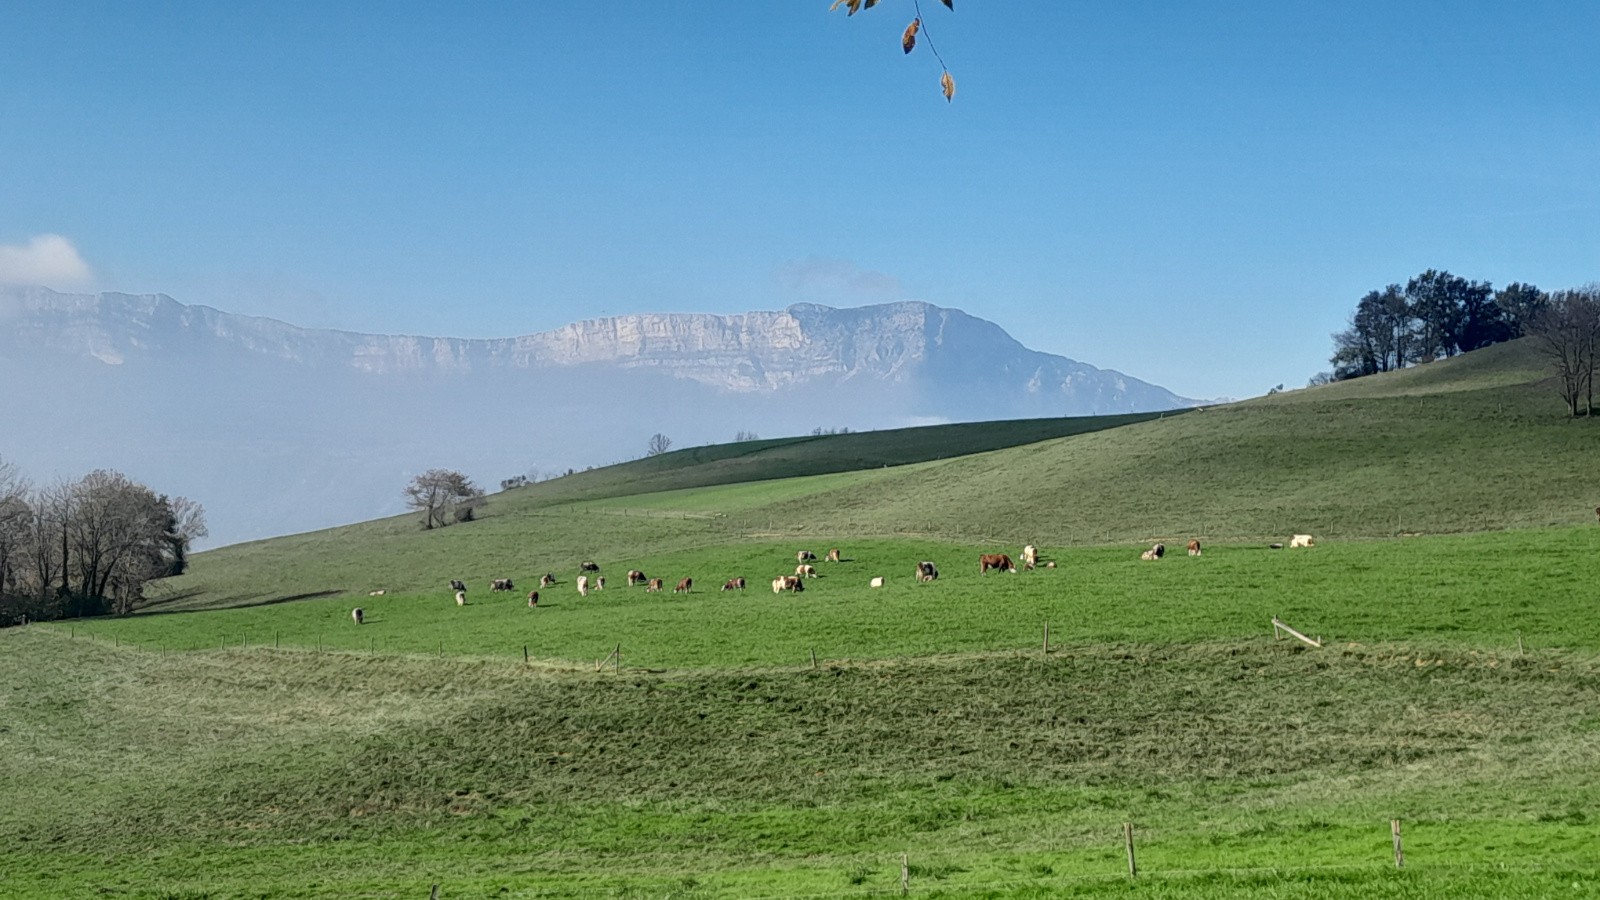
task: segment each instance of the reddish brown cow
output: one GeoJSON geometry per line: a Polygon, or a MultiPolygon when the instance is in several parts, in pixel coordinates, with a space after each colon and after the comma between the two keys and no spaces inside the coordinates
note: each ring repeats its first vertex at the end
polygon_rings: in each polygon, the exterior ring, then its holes
{"type": "Polygon", "coordinates": [[[1005,554],[981,554],[980,559],[980,574],[985,574],[990,568],[1015,573],[1017,569],[1011,558],[1005,554]]]}
{"type": "Polygon", "coordinates": [[[647,592],[657,592],[661,591],[664,585],[663,579],[659,578],[650,578],[647,583],[647,592]]]}
{"type": "Polygon", "coordinates": [[[829,550],[826,556],[827,561],[836,563],[841,561],[841,552],[837,547],[829,550]]]}
{"type": "Polygon", "coordinates": [[[686,577],[680,581],[674,589],[674,593],[686,593],[691,591],[693,580],[686,577]]]}
{"type": "Polygon", "coordinates": [[[1202,555],[1201,544],[1197,539],[1193,539],[1188,542],[1187,549],[1189,556],[1198,556],[1202,555]]]}

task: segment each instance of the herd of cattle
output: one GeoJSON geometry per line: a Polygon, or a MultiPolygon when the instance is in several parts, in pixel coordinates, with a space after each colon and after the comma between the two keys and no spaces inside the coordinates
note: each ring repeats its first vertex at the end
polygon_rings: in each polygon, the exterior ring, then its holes
{"type": "MultiPolygon", "coordinates": [[[[777,576],[770,582],[774,594],[804,592],[806,579],[819,577],[817,569],[812,563],[817,559],[816,553],[802,549],[796,553],[797,564],[794,574],[777,576]]],[[[581,597],[604,589],[607,581],[594,561],[585,561],[580,564],[574,586],[581,597]]],[[[979,557],[980,576],[992,570],[1016,573],[1020,568],[1010,555],[982,553],[979,557]]],[[[1021,549],[1021,568],[1030,571],[1041,567],[1054,570],[1056,561],[1041,560],[1036,547],[1030,544],[1021,549]]],[[[643,571],[629,570],[626,579],[630,587],[644,585],[647,593],[663,591],[665,579],[648,577],[643,571]]],[[[938,579],[939,573],[935,562],[924,560],[916,563],[914,573],[916,581],[926,583],[938,579]]],[[[467,586],[462,580],[453,579],[448,582],[457,605],[467,605],[467,586]]],[[[1167,547],[1162,543],[1157,543],[1140,555],[1142,561],[1155,561],[1165,557],[1167,547]]],[[[517,590],[511,578],[497,578],[490,581],[491,593],[517,590]]],[[[1295,534],[1288,543],[1289,548],[1308,548],[1315,545],[1310,534],[1295,534]]],[[[747,583],[745,577],[734,577],[724,582],[720,591],[744,590],[747,583]]],[[[691,593],[694,581],[691,576],[677,581],[673,593],[691,593]]],[[[546,572],[539,580],[539,589],[546,589],[558,583],[555,575],[546,572]]],[[[1187,554],[1196,557],[1203,555],[1198,539],[1187,542],[1187,554]]],[[[841,551],[835,547],[827,552],[825,559],[832,563],[844,562],[841,551]]],[[[540,597],[538,589],[527,594],[527,607],[536,608],[540,597]]],[[[364,624],[365,615],[362,607],[352,610],[352,617],[356,625],[364,624]]],[[[868,581],[871,588],[882,588],[887,580],[882,576],[874,576],[868,581]]],[[[1285,544],[1272,542],[1270,549],[1282,549],[1285,544]]],[[[383,595],[385,591],[371,591],[370,596],[383,595]]]]}

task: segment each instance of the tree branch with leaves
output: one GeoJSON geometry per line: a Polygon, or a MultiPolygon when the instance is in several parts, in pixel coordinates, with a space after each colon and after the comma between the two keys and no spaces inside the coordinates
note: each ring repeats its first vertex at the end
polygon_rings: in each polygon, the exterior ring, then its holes
{"type": "MultiPolygon", "coordinates": [[[[947,66],[934,45],[932,37],[925,24],[919,0],[912,0],[915,16],[902,33],[901,44],[904,53],[909,54],[916,48],[919,35],[926,41],[929,49],[941,67],[940,85],[947,102],[952,100],[956,89],[954,80],[947,66]]],[[[847,11],[847,16],[851,16],[864,9],[871,9],[881,0],[835,0],[830,7],[830,12],[844,6],[847,11]]],[[[953,10],[953,0],[940,0],[947,9],[953,10]]]]}

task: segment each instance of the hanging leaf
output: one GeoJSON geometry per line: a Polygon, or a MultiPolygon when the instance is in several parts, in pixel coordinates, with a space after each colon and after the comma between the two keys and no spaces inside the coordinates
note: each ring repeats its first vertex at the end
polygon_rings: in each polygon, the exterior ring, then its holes
{"type": "Polygon", "coordinates": [[[862,0],[847,0],[847,16],[852,16],[860,10],[862,0]]]}
{"type": "Polygon", "coordinates": [[[903,34],[902,45],[904,53],[908,54],[914,49],[916,42],[916,36],[920,28],[920,18],[914,18],[903,34]]]}
{"type": "Polygon", "coordinates": [[[955,90],[955,83],[947,69],[941,77],[941,85],[947,102],[952,101],[955,90]]]}
{"type": "Polygon", "coordinates": [[[953,10],[953,0],[942,0],[943,4],[949,9],[953,10]]]}
{"type": "Polygon", "coordinates": [[[833,12],[841,5],[846,1],[844,0],[835,0],[829,8],[829,12],[833,12]]]}
{"type": "Polygon", "coordinates": [[[869,9],[875,5],[879,0],[865,0],[864,8],[869,9]]]}

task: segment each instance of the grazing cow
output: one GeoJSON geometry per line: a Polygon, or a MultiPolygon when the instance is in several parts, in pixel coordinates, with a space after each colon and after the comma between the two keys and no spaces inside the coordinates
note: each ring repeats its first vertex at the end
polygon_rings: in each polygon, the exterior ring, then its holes
{"type": "Polygon", "coordinates": [[[368,596],[373,596],[373,597],[385,595],[386,591],[381,589],[379,590],[370,591],[368,596]]]}
{"type": "Polygon", "coordinates": [[[585,561],[580,564],[580,572],[592,572],[596,573],[600,571],[600,567],[592,561],[585,561]]]}
{"type": "Polygon", "coordinates": [[[686,593],[691,592],[693,581],[689,576],[680,581],[674,589],[674,593],[686,593]]]}
{"type": "Polygon", "coordinates": [[[871,578],[870,587],[875,588],[879,588],[883,587],[885,579],[881,576],[871,578]]]}
{"type": "Polygon", "coordinates": [[[1030,544],[1025,546],[1022,551],[1023,567],[1027,570],[1033,571],[1036,567],[1038,562],[1038,555],[1036,547],[1030,544]]]}
{"type": "Polygon", "coordinates": [[[594,586],[594,590],[599,591],[604,589],[605,585],[605,575],[595,577],[594,586]]]}
{"type": "Polygon", "coordinates": [[[530,591],[528,595],[528,608],[536,608],[538,605],[539,595],[538,591],[530,591]]]}
{"type": "Polygon", "coordinates": [[[467,596],[465,591],[457,591],[455,595],[455,600],[459,607],[467,604],[467,596]]]}
{"type": "Polygon", "coordinates": [[[1312,535],[1306,534],[1297,534],[1292,536],[1289,546],[1291,548],[1309,548],[1315,545],[1312,535]]]}
{"type": "Polygon", "coordinates": [[[798,562],[814,561],[817,557],[814,553],[808,550],[802,550],[797,552],[796,557],[798,562]]]}
{"type": "Polygon", "coordinates": [[[661,591],[664,585],[663,579],[659,578],[650,578],[647,583],[647,592],[657,592],[661,591]]]}
{"type": "Polygon", "coordinates": [[[588,588],[588,577],[585,575],[579,575],[576,580],[576,587],[580,596],[587,596],[588,588]]]}
{"type": "Polygon", "coordinates": [[[639,584],[647,582],[646,574],[639,570],[630,570],[627,575],[627,582],[630,587],[639,584]]]}
{"type": "Polygon", "coordinates": [[[463,581],[456,579],[452,579],[450,582],[450,589],[454,591],[466,591],[466,586],[463,581]]]}
{"type": "Polygon", "coordinates": [[[515,590],[512,579],[494,579],[491,584],[491,590],[497,592],[515,590]]]}
{"type": "Polygon", "coordinates": [[[1192,539],[1188,542],[1187,549],[1188,555],[1195,557],[1202,555],[1201,543],[1196,539],[1192,539]]]}
{"type": "Polygon", "coordinates": [[[980,574],[984,574],[991,568],[1015,573],[1017,570],[1015,565],[1009,556],[1005,554],[980,554],[980,574]]]}
{"type": "Polygon", "coordinates": [[[746,580],[742,577],[738,577],[729,580],[721,587],[720,591],[739,590],[744,590],[746,587],[746,580]]]}
{"type": "Polygon", "coordinates": [[[833,548],[828,551],[826,558],[827,561],[836,563],[841,562],[841,551],[837,548],[833,548]]]}
{"type": "Polygon", "coordinates": [[[930,561],[919,561],[916,567],[916,576],[918,581],[923,582],[930,582],[938,578],[938,572],[934,563],[930,561]]]}
{"type": "Polygon", "coordinates": [[[360,607],[352,609],[352,617],[355,624],[359,626],[364,623],[364,610],[360,607]]]}
{"type": "Polygon", "coordinates": [[[546,572],[540,579],[539,588],[546,588],[558,583],[554,575],[546,572]]]}
{"type": "Polygon", "coordinates": [[[795,593],[804,592],[803,579],[797,576],[779,576],[772,581],[773,593],[778,594],[786,590],[795,593]]]}
{"type": "Polygon", "coordinates": [[[803,564],[796,567],[795,575],[803,577],[816,577],[817,573],[814,566],[807,564],[803,564]]]}
{"type": "Polygon", "coordinates": [[[1055,561],[1052,560],[1045,563],[1045,568],[1050,569],[1055,569],[1057,565],[1055,561]]]}

